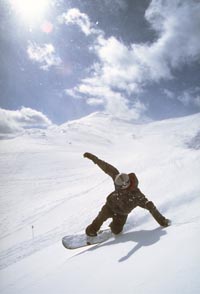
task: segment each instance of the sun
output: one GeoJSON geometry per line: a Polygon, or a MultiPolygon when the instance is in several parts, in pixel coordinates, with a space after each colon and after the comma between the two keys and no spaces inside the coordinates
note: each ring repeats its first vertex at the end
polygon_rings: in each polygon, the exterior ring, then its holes
{"type": "Polygon", "coordinates": [[[37,21],[42,19],[47,11],[50,5],[50,0],[10,0],[10,1],[12,8],[17,14],[21,18],[25,21],[32,24],[37,21]]]}

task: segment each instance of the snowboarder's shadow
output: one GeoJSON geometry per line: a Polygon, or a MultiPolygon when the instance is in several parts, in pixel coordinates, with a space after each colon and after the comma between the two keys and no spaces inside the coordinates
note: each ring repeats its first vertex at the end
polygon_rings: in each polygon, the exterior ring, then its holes
{"type": "MultiPolygon", "coordinates": [[[[113,245],[132,241],[137,243],[127,254],[119,259],[119,262],[122,262],[126,260],[130,257],[137,251],[143,247],[150,246],[155,243],[159,241],[162,236],[166,235],[166,231],[161,227],[159,227],[153,230],[143,230],[126,233],[126,232],[119,235],[114,238],[114,240],[109,241],[105,243],[99,245],[98,247],[109,246],[109,245],[113,245]]],[[[95,250],[96,246],[90,249],[91,250],[95,250]]]]}

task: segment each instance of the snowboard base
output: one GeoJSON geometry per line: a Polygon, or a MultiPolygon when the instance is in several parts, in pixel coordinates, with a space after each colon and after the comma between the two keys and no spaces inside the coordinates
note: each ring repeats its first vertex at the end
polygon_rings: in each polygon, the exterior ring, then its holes
{"type": "Polygon", "coordinates": [[[83,233],[78,234],[70,235],[63,237],[62,242],[63,246],[68,249],[75,249],[91,245],[98,244],[104,242],[109,239],[112,235],[112,233],[110,229],[107,229],[100,231],[97,236],[93,237],[90,237],[83,233]]]}

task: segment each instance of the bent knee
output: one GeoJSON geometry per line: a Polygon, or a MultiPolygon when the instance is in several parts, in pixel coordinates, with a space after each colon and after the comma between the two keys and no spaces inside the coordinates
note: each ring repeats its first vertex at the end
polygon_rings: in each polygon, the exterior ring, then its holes
{"type": "Polygon", "coordinates": [[[112,233],[116,235],[121,233],[123,229],[123,227],[116,227],[111,225],[111,227],[110,225],[112,233]]]}

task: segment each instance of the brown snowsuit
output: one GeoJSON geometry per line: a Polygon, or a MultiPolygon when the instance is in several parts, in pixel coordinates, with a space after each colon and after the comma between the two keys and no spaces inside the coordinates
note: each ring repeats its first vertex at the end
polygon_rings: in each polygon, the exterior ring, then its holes
{"type": "MultiPolygon", "coordinates": [[[[86,234],[90,235],[97,233],[104,221],[105,221],[109,218],[113,219],[110,225],[111,230],[115,235],[121,232],[129,214],[134,208],[138,206],[148,210],[159,224],[162,226],[168,226],[168,220],[158,211],[153,202],[148,200],[144,194],[139,190],[138,185],[138,179],[134,173],[130,173],[129,176],[131,185],[127,189],[123,190],[117,189],[108,195],[106,202],[97,216],[93,221],[86,229],[86,234]]],[[[119,173],[119,171],[113,166],[90,153],[85,153],[84,156],[90,159],[96,164],[107,174],[114,180],[119,173]]]]}

